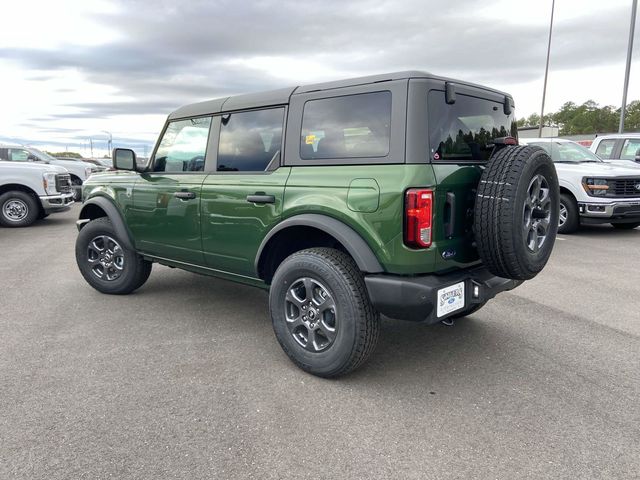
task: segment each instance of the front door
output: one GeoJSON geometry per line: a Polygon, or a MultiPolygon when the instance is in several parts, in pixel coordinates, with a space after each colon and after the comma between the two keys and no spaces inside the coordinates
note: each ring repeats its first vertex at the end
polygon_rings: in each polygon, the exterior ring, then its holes
{"type": "Polygon", "coordinates": [[[255,257],[260,244],[265,235],[280,219],[285,186],[291,168],[280,166],[284,117],[284,107],[224,114],[221,121],[216,173],[209,175],[202,185],[201,211],[203,252],[207,265],[213,269],[247,277],[256,277],[254,266],[255,257]]]}
{"type": "Polygon", "coordinates": [[[133,195],[133,208],[127,213],[127,220],[140,251],[154,256],[197,265],[203,264],[200,219],[201,187],[206,175],[204,169],[212,116],[171,121],[167,126],[147,172],[141,174],[135,185],[133,195]]]}

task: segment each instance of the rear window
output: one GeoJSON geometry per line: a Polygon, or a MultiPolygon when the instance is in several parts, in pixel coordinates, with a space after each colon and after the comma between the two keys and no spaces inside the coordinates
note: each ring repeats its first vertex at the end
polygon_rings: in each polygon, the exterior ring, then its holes
{"type": "Polygon", "coordinates": [[[616,141],[615,139],[608,139],[600,141],[596,150],[596,154],[602,158],[609,158],[612,156],[612,152],[616,141]]]}
{"type": "Polygon", "coordinates": [[[430,154],[433,161],[445,161],[449,160],[464,161],[486,161],[491,153],[492,148],[487,146],[494,138],[509,136],[517,137],[517,127],[513,115],[505,115],[503,111],[503,104],[498,102],[465,95],[457,94],[455,104],[447,104],[445,100],[445,92],[432,90],[428,95],[430,154]]]}
{"type": "Polygon", "coordinates": [[[317,159],[384,157],[389,153],[391,113],[391,92],[385,91],[307,101],[304,107],[300,151],[301,158],[306,160],[317,159]]]}

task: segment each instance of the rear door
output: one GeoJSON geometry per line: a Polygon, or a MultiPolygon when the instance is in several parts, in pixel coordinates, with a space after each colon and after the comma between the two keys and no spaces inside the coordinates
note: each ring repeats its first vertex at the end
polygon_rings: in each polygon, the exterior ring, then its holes
{"type": "Polygon", "coordinates": [[[135,184],[133,194],[133,208],[127,212],[127,222],[136,240],[136,247],[143,252],[159,257],[197,265],[203,264],[200,215],[201,193],[201,186],[206,176],[205,167],[207,148],[213,117],[204,116],[172,121],[168,123],[150,165],[149,171],[141,174],[135,184]]]}
{"type": "Polygon", "coordinates": [[[284,191],[290,168],[280,166],[285,115],[285,106],[224,113],[221,117],[215,173],[206,177],[202,186],[201,217],[203,251],[206,264],[212,269],[247,277],[256,277],[254,262],[261,241],[269,230],[275,226],[281,216],[284,191]]]}
{"type": "Polygon", "coordinates": [[[437,181],[435,207],[437,211],[434,237],[438,252],[436,256],[436,269],[445,269],[451,267],[465,267],[479,260],[474,244],[473,223],[475,199],[480,176],[492,151],[491,143],[494,138],[510,136],[517,137],[517,129],[512,107],[509,113],[505,113],[505,96],[486,90],[456,84],[455,101],[447,103],[443,86],[430,88],[427,94],[428,126],[428,153],[437,181]]]}

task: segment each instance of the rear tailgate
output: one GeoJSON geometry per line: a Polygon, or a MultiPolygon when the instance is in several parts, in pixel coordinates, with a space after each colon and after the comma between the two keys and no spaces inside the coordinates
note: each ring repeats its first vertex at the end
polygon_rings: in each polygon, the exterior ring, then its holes
{"type": "Polygon", "coordinates": [[[480,261],[475,245],[473,230],[474,209],[477,187],[485,165],[493,151],[493,139],[500,137],[517,136],[517,129],[510,97],[477,87],[457,84],[455,94],[448,102],[444,89],[431,88],[427,94],[429,140],[428,153],[437,183],[435,208],[436,208],[434,237],[437,250],[436,261],[436,271],[468,267],[480,261]]]}

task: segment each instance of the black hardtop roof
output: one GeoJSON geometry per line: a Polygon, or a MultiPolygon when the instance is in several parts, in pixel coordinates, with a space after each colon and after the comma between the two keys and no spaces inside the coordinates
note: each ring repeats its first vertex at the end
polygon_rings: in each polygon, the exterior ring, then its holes
{"type": "Polygon", "coordinates": [[[509,94],[485,86],[434,75],[427,72],[413,70],[366,76],[306,85],[253,93],[244,94],[205,101],[186,105],[177,109],[169,115],[169,119],[182,118],[215,113],[276,105],[283,105],[289,103],[291,95],[339,88],[377,83],[388,81],[415,78],[426,78],[440,80],[475,87],[512,98],[509,94]]]}

